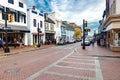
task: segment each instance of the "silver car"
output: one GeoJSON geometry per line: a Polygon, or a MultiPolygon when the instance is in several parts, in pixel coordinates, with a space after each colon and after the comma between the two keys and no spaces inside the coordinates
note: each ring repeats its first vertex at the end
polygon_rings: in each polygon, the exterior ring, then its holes
{"type": "MultiPolygon", "coordinates": [[[[86,38],[85,39],[85,46],[90,46],[91,42],[90,39],[86,38]]],[[[83,41],[82,39],[81,46],[83,46],[83,41]]]]}

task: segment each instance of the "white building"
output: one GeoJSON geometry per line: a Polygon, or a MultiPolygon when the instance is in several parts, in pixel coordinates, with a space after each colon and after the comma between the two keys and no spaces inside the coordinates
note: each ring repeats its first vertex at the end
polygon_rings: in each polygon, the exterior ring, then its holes
{"type": "Polygon", "coordinates": [[[18,41],[19,43],[19,39],[21,36],[23,40],[23,44],[26,45],[28,45],[28,40],[27,36],[28,32],[30,32],[28,28],[27,27],[27,18],[26,20],[27,14],[27,6],[25,0],[3,0],[5,1],[1,0],[0,1],[0,36],[4,41],[6,37],[4,36],[7,35],[3,32],[5,32],[5,13],[3,12],[7,12],[7,15],[10,14],[14,16],[13,19],[15,20],[12,22],[8,22],[7,20],[7,27],[11,28],[8,30],[8,44],[10,44],[14,43],[14,39],[15,37],[18,41]]]}
{"type": "Polygon", "coordinates": [[[64,26],[65,24],[66,30],[66,42],[71,43],[73,43],[75,39],[74,38],[74,32],[75,32],[74,28],[70,25],[71,24],[66,21],[63,21],[64,26]]]}
{"type": "Polygon", "coordinates": [[[28,15],[27,17],[28,21],[28,26],[30,30],[29,39],[28,43],[29,41],[29,45],[34,45],[32,44],[38,43],[38,26],[40,29],[41,33],[39,33],[39,39],[41,44],[44,43],[45,43],[45,34],[44,21],[44,13],[39,10],[35,8],[35,6],[32,7],[34,8],[27,9],[28,15]]]}
{"type": "Polygon", "coordinates": [[[52,19],[55,23],[54,29],[55,31],[55,35],[56,43],[58,43],[60,38],[61,38],[62,33],[61,32],[62,21],[59,17],[60,15],[58,13],[54,12],[49,14],[48,13],[48,17],[52,19]]]}

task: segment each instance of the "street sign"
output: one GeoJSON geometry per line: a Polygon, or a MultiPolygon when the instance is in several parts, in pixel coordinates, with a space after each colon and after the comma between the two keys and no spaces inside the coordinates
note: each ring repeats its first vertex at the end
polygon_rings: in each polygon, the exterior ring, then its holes
{"type": "Polygon", "coordinates": [[[90,29],[85,29],[85,32],[90,32],[90,29]]]}

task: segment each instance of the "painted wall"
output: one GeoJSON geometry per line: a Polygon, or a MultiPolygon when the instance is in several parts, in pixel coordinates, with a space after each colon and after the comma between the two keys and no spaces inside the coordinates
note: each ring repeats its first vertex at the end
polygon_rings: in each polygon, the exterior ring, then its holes
{"type": "MultiPolygon", "coordinates": [[[[37,9],[33,10],[32,7],[30,10],[29,8],[27,12],[28,12],[27,20],[28,18],[28,26],[30,30],[30,33],[28,39],[29,37],[29,42],[28,40],[29,44],[29,45],[33,45],[33,33],[37,33],[38,31],[37,32],[38,25],[41,30],[43,34],[44,33],[45,35],[44,21],[44,13],[42,13],[37,9]],[[36,28],[34,25],[33,20],[36,19],[36,28]],[[40,21],[42,21],[42,26],[40,26],[40,21]],[[35,12],[35,13],[34,14],[34,12],[35,12]],[[41,15],[40,16],[40,14],[41,14],[41,15]]],[[[45,36],[46,35],[42,36],[43,40],[44,43],[45,41],[45,36]]]]}

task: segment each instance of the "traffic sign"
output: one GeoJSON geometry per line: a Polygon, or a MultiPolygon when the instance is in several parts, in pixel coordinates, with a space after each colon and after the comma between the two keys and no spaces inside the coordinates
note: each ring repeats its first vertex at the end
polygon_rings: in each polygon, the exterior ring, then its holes
{"type": "Polygon", "coordinates": [[[86,32],[90,32],[90,29],[85,29],[86,32]]]}

